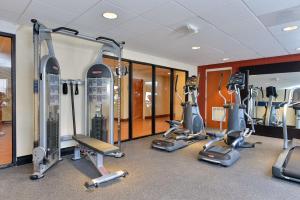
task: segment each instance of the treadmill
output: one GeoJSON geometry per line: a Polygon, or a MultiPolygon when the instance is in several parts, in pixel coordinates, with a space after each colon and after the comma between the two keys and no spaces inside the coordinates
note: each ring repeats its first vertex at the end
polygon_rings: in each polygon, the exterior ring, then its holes
{"type": "Polygon", "coordinates": [[[283,136],[284,142],[283,147],[284,151],[280,154],[277,160],[273,166],[272,167],[272,172],[273,176],[279,178],[288,180],[300,183],[300,143],[298,140],[294,139],[290,141],[289,141],[288,137],[287,126],[286,120],[287,122],[287,111],[288,107],[299,107],[300,105],[300,88],[295,88],[290,91],[288,102],[284,105],[283,116],[282,115],[283,130],[283,136]]]}

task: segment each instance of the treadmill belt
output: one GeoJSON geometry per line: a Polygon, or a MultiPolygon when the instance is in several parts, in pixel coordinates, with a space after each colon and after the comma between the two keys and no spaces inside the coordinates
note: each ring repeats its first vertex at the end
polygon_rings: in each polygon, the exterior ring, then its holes
{"type": "Polygon", "coordinates": [[[298,145],[291,150],[290,151],[287,157],[287,158],[284,169],[283,170],[283,174],[286,176],[295,178],[300,179],[300,148],[298,145]]]}

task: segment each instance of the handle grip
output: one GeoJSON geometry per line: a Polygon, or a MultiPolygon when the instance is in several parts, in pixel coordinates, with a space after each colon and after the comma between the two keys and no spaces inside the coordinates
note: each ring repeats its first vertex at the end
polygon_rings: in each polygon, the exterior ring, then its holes
{"type": "Polygon", "coordinates": [[[72,32],[75,34],[73,35],[78,35],[79,34],[79,30],[78,32],[77,30],[65,27],[59,27],[51,30],[54,32],[63,31],[72,32]]]}
{"type": "Polygon", "coordinates": [[[178,79],[178,75],[177,73],[175,80],[175,92],[177,92],[177,85],[178,79]]]}
{"type": "Polygon", "coordinates": [[[223,79],[223,73],[221,73],[220,78],[219,84],[218,87],[219,92],[221,90],[221,86],[223,79]]]}
{"type": "Polygon", "coordinates": [[[286,101],[287,91],[287,89],[285,89],[284,92],[284,101],[286,101]]]}
{"type": "Polygon", "coordinates": [[[30,21],[35,24],[36,22],[37,24],[37,20],[35,19],[31,19],[30,21]]]}
{"type": "Polygon", "coordinates": [[[75,95],[78,95],[79,93],[78,83],[76,83],[75,86],[75,95]]]}
{"type": "Polygon", "coordinates": [[[262,88],[261,86],[260,90],[262,94],[262,100],[264,97],[263,86],[262,88]]]}
{"type": "MultiPolygon", "coordinates": [[[[106,40],[112,42],[117,46],[120,47],[120,43],[116,42],[118,41],[116,41],[113,39],[106,37],[100,36],[95,39],[97,40],[106,40]]],[[[123,44],[124,46],[125,42],[123,42],[125,41],[121,42],[121,44],[123,44]]]]}

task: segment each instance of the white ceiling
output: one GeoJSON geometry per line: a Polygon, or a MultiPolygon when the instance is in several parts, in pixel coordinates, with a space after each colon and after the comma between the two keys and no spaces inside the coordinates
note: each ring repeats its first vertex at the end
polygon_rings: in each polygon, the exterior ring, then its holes
{"type": "Polygon", "coordinates": [[[102,35],[125,41],[128,49],[166,58],[193,65],[203,65],[223,62],[222,58],[228,57],[232,61],[284,55],[298,53],[295,49],[300,46],[300,29],[292,32],[283,32],[282,28],[289,25],[300,25],[300,0],[21,0],[0,0],[0,19],[19,24],[30,24],[30,18],[37,18],[49,27],[66,26],[77,29],[81,32],[94,36],[102,35]],[[104,19],[101,14],[106,11],[115,12],[119,15],[118,20],[110,20],[104,19]],[[200,30],[197,34],[190,33],[184,28],[187,24],[191,24],[200,30]],[[191,46],[201,46],[200,50],[192,50],[191,46]]]}

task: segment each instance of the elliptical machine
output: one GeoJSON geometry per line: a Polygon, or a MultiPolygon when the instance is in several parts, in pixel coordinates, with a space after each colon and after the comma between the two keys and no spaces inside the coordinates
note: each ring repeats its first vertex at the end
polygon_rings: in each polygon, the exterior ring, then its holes
{"type": "Polygon", "coordinates": [[[203,140],[207,138],[205,134],[204,125],[203,120],[200,114],[198,105],[197,101],[198,91],[198,80],[196,76],[192,76],[188,78],[184,87],[185,95],[188,95],[192,101],[183,102],[183,100],[177,92],[177,85],[178,75],[175,80],[175,92],[178,97],[182,102],[181,106],[182,106],[183,110],[182,121],[173,120],[167,121],[170,124],[171,128],[166,131],[163,135],[164,139],[157,139],[152,142],[152,148],[154,148],[170,152],[187,146],[200,140],[203,140]]]}
{"type": "MultiPolygon", "coordinates": [[[[239,72],[232,75],[227,86],[228,92],[234,94],[235,102],[230,104],[225,104],[224,108],[228,110],[228,129],[220,133],[208,133],[213,139],[203,146],[203,150],[199,152],[198,159],[216,164],[219,164],[223,166],[230,166],[236,162],[240,158],[240,154],[237,150],[237,148],[252,148],[256,146],[245,141],[245,138],[249,137],[255,132],[254,127],[253,121],[246,111],[246,105],[243,103],[250,98],[249,95],[242,101],[241,100],[240,90],[245,88],[245,74],[240,72],[239,72]],[[251,130],[246,127],[246,122],[245,115],[246,115],[251,124],[251,130]],[[216,143],[224,140],[225,145],[216,143]]],[[[224,117],[225,119],[226,112],[224,112],[224,117]]],[[[220,94],[221,98],[224,95],[220,94]]],[[[224,122],[222,120],[220,123],[224,122]]]]}

